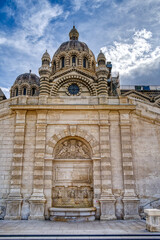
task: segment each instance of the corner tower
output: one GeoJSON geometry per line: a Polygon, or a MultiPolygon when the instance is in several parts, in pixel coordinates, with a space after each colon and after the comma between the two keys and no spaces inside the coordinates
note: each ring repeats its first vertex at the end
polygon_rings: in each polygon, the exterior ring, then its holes
{"type": "Polygon", "coordinates": [[[101,50],[100,52],[97,59],[98,65],[98,66],[96,70],[97,75],[98,79],[98,95],[104,95],[108,96],[108,87],[107,80],[109,77],[109,71],[107,67],[106,66],[106,60],[105,56],[102,52],[101,50]]]}
{"type": "Polygon", "coordinates": [[[50,91],[49,82],[49,78],[51,73],[50,62],[51,61],[50,56],[47,51],[46,49],[46,52],[43,54],[42,59],[42,65],[39,69],[40,81],[40,95],[49,95],[50,91]]]}

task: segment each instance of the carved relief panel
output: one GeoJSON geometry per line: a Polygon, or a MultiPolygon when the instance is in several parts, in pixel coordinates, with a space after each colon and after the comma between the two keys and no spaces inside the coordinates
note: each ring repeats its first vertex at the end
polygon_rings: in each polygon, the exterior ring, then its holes
{"type": "Polygon", "coordinates": [[[55,151],[55,158],[58,159],[78,159],[76,158],[83,159],[89,159],[90,157],[90,152],[88,148],[82,141],[75,139],[70,139],[68,140],[67,140],[58,145],[55,151]]]}
{"type": "Polygon", "coordinates": [[[93,189],[90,187],[85,187],[87,186],[81,187],[73,186],[75,187],[70,186],[70,187],[59,186],[54,188],[53,189],[53,206],[56,207],[78,207],[82,207],[82,208],[94,206],[93,205],[92,201],[93,197],[93,189]]]}

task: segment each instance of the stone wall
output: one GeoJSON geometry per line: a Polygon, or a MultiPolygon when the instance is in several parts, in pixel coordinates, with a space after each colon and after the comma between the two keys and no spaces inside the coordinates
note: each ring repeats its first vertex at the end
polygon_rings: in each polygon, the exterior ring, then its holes
{"type": "Polygon", "coordinates": [[[19,97],[0,102],[0,161],[1,167],[0,184],[1,188],[0,193],[0,207],[6,207],[5,199],[7,199],[7,204],[12,208],[12,203],[18,207],[17,216],[10,217],[8,212],[6,218],[19,219],[40,219],[45,217],[49,219],[48,210],[53,205],[52,200],[54,149],[61,139],[72,137],[76,137],[80,139],[90,146],[92,154],[91,159],[93,166],[93,188],[94,192],[93,201],[93,206],[97,208],[96,217],[101,219],[128,218],[134,218],[134,211],[140,198],[140,210],[143,211],[142,206],[151,206],[158,205],[160,197],[158,193],[160,183],[159,179],[160,163],[159,159],[160,153],[160,118],[159,109],[154,107],[127,99],[119,99],[113,98],[105,100],[105,98],[94,99],[95,103],[102,102],[111,104],[87,104],[93,99],[83,98],[85,105],[72,104],[71,98],[68,103],[72,105],[61,105],[63,98],[58,100],[56,104],[53,104],[53,98],[45,97],[19,97]],[[99,208],[103,209],[103,215],[99,208]],[[128,213],[128,206],[131,211],[128,213]],[[33,209],[37,211],[33,213],[33,209]]]}
{"type": "Polygon", "coordinates": [[[0,219],[3,219],[6,211],[6,202],[5,202],[8,196],[10,183],[11,172],[11,168],[13,153],[13,149],[14,129],[14,114],[11,113],[8,108],[7,100],[0,103],[0,211],[1,209],[0,219]]]}
{"type": "Polygon", "coordinates": [[[136,186],[137,193],[140,199],[140,206],[142,206],[141,211],[145,208],[160,207],[160,195],[159,191],[160,187],[160,174],[159,176],[160,168],[160,125],[156,123],[155,125],[151,119],[143,119],[133,114],[132,123],[132,133],[133,155],[133,159],[135,172],[136,186]]]}

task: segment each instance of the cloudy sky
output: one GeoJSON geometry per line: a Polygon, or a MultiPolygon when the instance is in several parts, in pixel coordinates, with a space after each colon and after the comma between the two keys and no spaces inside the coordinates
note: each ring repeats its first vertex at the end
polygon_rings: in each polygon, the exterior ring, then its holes
{"type": "Polygon", "coordinates": [[[79,40],[85,42],[94,53],[96,57],[101,49],[105,54],[108,61],[112,61],[114,72],[120,72],[120,77],[121,85],[160,85],[160,0],[56,0],[4,0],[0,2],[0,86],[8,97],[10,88],[19,74],[27,72],[31,69],[33,73],[38,74],[38,69],[41,64],[41,57],[47,48],[52,58],[54,53],[61,43],[69,39],[68,34],[74,23],[80,34],[79,40]]]}

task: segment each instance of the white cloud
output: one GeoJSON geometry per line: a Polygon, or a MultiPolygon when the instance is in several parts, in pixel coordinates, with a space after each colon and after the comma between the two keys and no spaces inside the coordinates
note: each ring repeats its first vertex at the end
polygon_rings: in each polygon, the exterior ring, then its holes
{"type": "Polygon", "coordinates": [[[7,40],[6,38],[2,37],[0,37],[0,44],[4,44],[7,40]]]}
{"type": "Polygon", "coordinates": [[[136,31],[134,35],[139,38],[150,39],[152,36],[152,32],[148,31],[145,29],[144,29],[140,31],[136,31]]]}
{"type": "MultiPolygon", "coordinates": [[[[9,33],[1,30],[0,35],[4,37],[0,37],[0,44],[5,44],[5,46],[14,48],[22,53],[30,54],[28,55],[33,56],[37,56],[38,54],[42,54],[42,52],[46,48],[46,44],[51,45],[50,42],[47,38],[52,36],[51,35],[46,37],[45,32],[48,30],[50,21],[62,15],[63,11],[63,7],[57,4],[51,5],[48,0],[35,1],[29,0],[28,1],[22,0],[13,0],[17,6],[17,14],[14,15],[18,26],[13,33],[9,33]]],[[[8,15],[9,7],[3,9],[8,15]]],[[[51,50],[53,47],[51,46],[51,50]]]]}
{"type": "Polygon", "coordinates": [[[118,42],[114,42],[114,45],[109,47],[102,47],[101,49],[104,53],[106,57],[107,61],[112,61],[113,67],[116,71],[119,71],[121,76],[130,74],[135,70],[142,67],[143,68],[149,64],[151,64],[159,58],[160,58],[160,46],[159,46],[154,49],[152,47],[151,41],[152,34],[151,32],[146,30],[147,29],[143,29],[140,31],[136,31],[132,38],[132,43],[118,42]]]}
{"type": "Polygon", "coordinates": [[[23,17],[22,26],[27,33],[29,35],[36,36],[37,38],[42,36],[45,30],[51,19],[55,18],[62,14],[63,12],[63,10],[61,6],[57,5],[51,6],[51,4],[46,0],[45,0],[38,1],[38,4],[36,4],[37,6],[34,5],[31,11],[28,12],[27,10],[26,14],[23,17]]]}

